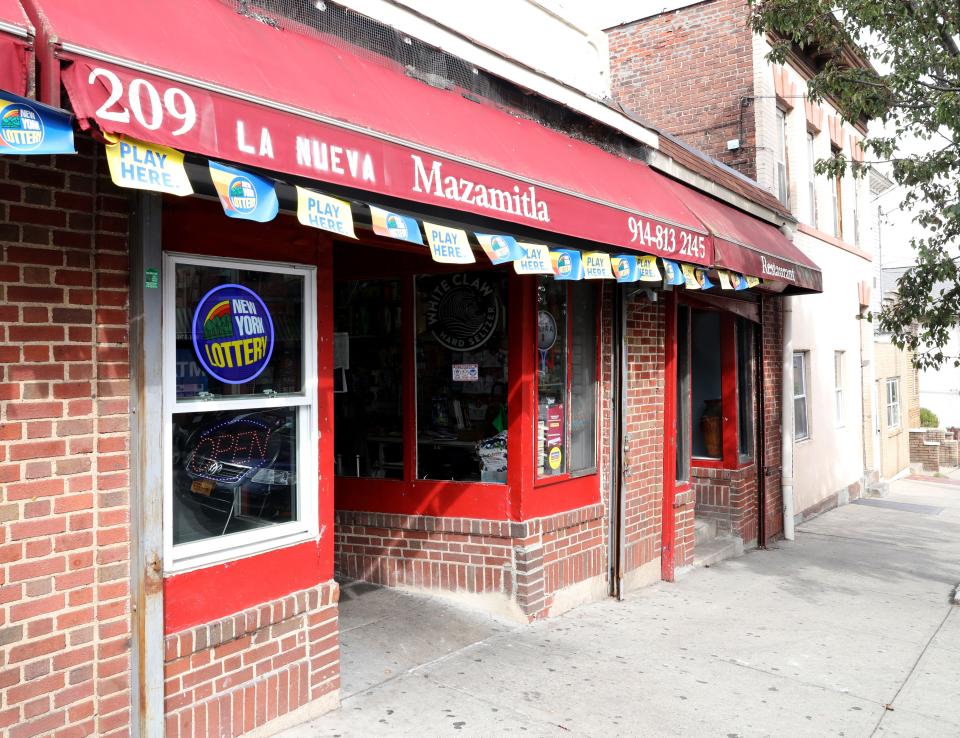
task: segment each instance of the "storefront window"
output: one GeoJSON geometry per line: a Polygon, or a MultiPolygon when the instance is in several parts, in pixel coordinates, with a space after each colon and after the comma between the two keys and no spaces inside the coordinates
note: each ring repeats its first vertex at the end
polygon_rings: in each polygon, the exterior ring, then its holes
{"type": "Polygon", "coordinates": [[[164,295],[165,313],[173,317],[164,327],[164,405],[165,419],[167,570],[232,558],[297,537],[305,538],[316,532],[316,400],[313,278],[310,270],[244,262],[168,257],[163,274],[168,275],[164,295]]]}
{"type": "Polygon", "coordinates": [[[693,440],[692,449],[694,457],[709,458],[721,458],[723,450],[721,325],[720,312],[705,310],[691,310],[692,324],[692,430],[693,440]]]}
{"type": "Polygon", "coordinates": [[[416,278],[416,323],[417,477],[424,479],[505,483],[507,472],[507,358],[508,354],[507,305],[508,278],[505,273],[488,271],[426,276],[416,278]]]}
{"type": "Polygon", "coordinates": [[[538,400],[537,461],[538,477],[549,477],[594,471],[596,467],[596,405],[597,401],[596,316],[593,284],[540,279],[537,289],[537,396],[538,400]]]}
{"type": "Polygon", "coordinates": [[[339,476],[390,478],[402,479],[404,475],[403,408],[403,382],[402,283],[396,280],[352,281],[338,284],[335,293],[334,378],[335,406],[335,473],[339,476]]]}

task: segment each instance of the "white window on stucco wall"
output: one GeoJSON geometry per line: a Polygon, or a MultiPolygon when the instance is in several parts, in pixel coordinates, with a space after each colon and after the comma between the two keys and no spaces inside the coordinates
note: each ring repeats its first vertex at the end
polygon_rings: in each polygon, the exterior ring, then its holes
{"type": "Polygon", "coordinates": [[[794,419],[794,436],[797,441],[809,438],[808,395],[808,384],[807,369],[809,362],[809,352],[802,351],[793,353],[794,419]]]}
{"type": "Polygon", "coordinates": [[[788,153],[787,136],[787,112],[777,106],[776,113],[776,123],[774,147],[776,194],[781,203],[788,207],[790,198],[789,187],[788,153]]]}
{"type": "Polygon", "coordinates": [[[886,397],[887,425],[888,429],[898,428],[901,422],[900,411],[900,394],[899,377],[894,378],[888,378],[886,381],[886,397]]]}

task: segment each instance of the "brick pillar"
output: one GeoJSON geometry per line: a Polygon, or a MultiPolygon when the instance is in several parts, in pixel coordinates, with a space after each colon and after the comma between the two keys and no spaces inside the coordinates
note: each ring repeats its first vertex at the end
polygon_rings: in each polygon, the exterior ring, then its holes
{"type": "Polygon", "coordinates": [[[0,523],[0,663],[0,732],[10,736],[75,734],[104,736],[127,735],[130,726],[129,511],[128,447],[127,244],[127,197],[111,185],[102,156],[91,139],[78,136],[76,156],[0,158],[0,523]]]}

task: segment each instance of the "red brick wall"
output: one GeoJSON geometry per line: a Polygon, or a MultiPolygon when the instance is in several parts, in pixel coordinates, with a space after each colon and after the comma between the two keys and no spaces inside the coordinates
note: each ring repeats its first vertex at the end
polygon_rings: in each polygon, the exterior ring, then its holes
{"type": "Polygon", "coordinates": [[[781,438],[782,416],[783,367],[782,299],[768,297],[764,302],[762,319],[763,385],[764,417],[763,422],[765,465],[765,543],[782,536],[783,528],[782,463],[781,438]]]}
{"type": "Polygon", "coordinates": [[[0,158],[0,500],[0,730],[13,738],[35,735],[123,735],[130,722],[128,400],[126,196],[111,185],[104,162],[89,139],[80,138],[78,156],[0,158]]]}
{"type": "Polygon", "coordinates": [[[337,511],[335,526],[336,567],[338,575],[389,586],[464,593],[498,593],[515,602],[529,620],[547,616],[557,591],[605,572],[604,532],[606,524],[600,504],[524,522],[518,522],[345,511],[337,511]]]}
{"type": "Polygon", "coordinates": [[[634,297],[628,304],[625,332],[627,359],[627,400],[625,432],[626,457],[624,461],[625,524],[625,552],[624,571],[629,572],[655,559],[661,551],[663,451],[664,420],[663,413],[665,314],[662,300],[652,304],[641,296],[634,297]]]}
{"type": "Polygon", "coordinates": [[[747,23],[748,9],[746,0],[709,0],[701,3],[608,30],[613,94],[619,103],[669,133],[755,179],[755,158],[753,154],[756,142],[752,99],[748,99],[741,116],[741,98],[753,96],[752,35],[747,23]],[[741,149],[727,152],[726,140],[741,138],[741,118],[743,127],[741,149]]]}
{"type": "Polygon", "coordinates": [[[329,582],[244,611],[223,619],[168,636],[165,642],[165,694],[166,734],[168,738],[200,738],[240,735],[339,690],[339,651],[337,605],[339,590],[336,583],[329,582]]]}

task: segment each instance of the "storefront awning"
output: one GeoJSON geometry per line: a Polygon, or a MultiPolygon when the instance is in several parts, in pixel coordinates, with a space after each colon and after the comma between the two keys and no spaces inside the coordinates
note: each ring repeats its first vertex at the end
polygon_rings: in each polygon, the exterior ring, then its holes
{"type": "Polygon", "coordinates": [[[672,181],[672,185],[713,237],[715,267],[735,272],[752,275],[768,280],[786,283],[806,291],[822,292],[822,275],[819,267],[775,227],[723,204],[699,192],[672,181]]]}
{"type": "Polygon", "coordinates": [[[22,96],[28,96],[31,91],[33,60],[33,30],[18,0],[0,0],[0,89],[22,96]]]}
{"type": "MultiPolygon", "coordinates": [[[[454,209],[630,251],[636,251],[703,266],[715,266],[714,236],[686,202],[690,189],[675,184],[640,161],[623,158],[483,102],[470,99],[459,89],[440,89],[408,76],[398,64],[368,57],[367,53],[311,35],[278,29],[255,18],[241,15],[217,0],[128,0],[102,3],[96,14],[74,0],[27,0],[40,7],[48,36],[57,40],[57,63],[64,63],[62,79],[81,124],[95,123],[100,129],[219,159],[429,205],[454,209]]],[[[728,236],[745,235],[746,226],[728,236]]],[[[717,247],[731,249],[735,239],[717,247]]],[[[798,285],[783,274],[777,279],[798,285]]]]}

